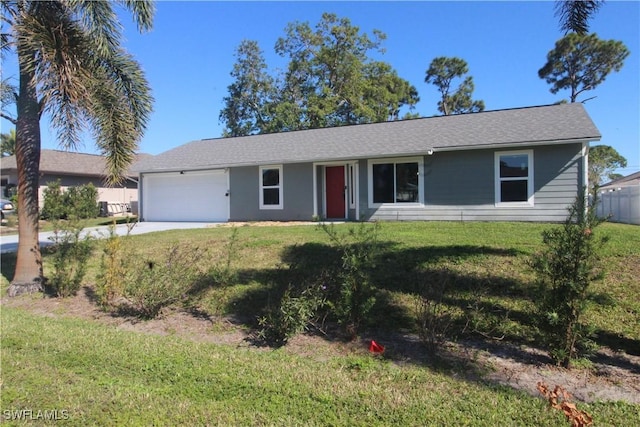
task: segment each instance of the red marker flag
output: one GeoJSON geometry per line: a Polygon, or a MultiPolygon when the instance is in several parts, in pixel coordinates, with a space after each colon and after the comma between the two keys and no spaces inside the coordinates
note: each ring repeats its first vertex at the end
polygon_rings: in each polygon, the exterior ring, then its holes
{"type": "Polygon", "coordinates": [[[383,353],[385,349],[384,347],[373,340],[372,340],[369,347],[369,351],[372,353],[377,354],[381,354],[383,353]]]}

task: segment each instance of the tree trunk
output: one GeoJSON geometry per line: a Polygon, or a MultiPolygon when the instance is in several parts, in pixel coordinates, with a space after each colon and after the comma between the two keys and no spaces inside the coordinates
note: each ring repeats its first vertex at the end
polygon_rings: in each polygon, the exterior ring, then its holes
{"type": "Polygon", "coordinates": [[[24,67],[24,59],[19,52],[20,81],[17,102],[16,147],[16,158],[18,174],[18,216],[19,238],[15,273],[7,294],[11,296],[43,290],[43,268],[38,236],[39,230],[39,204],[38,197],[40,153],[41,149],[40,120],[41,113],[36,90],[34,72],[24,67]]]}

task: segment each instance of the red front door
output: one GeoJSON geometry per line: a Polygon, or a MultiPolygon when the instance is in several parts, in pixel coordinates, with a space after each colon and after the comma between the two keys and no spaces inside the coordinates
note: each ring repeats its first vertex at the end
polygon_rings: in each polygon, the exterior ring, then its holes
{"type": "Polygon", "coordinates": [[[330,167],[326,166],[325,168],[326,210],[327,218],[341,219],[345,218],[345,177],[344,166],[334,166],[330,167]]]}

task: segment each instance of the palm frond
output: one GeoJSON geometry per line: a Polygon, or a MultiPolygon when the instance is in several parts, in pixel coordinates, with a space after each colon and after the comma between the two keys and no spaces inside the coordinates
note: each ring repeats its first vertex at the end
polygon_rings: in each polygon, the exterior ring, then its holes
{"type": "Polygon", "coordinates": [[[0,81],[0,97],[2,110],[4,110],[7,106],[12,104],[16,102],[16,97],[17,89],[13,83],[12,83],[10,78],[5,78],[0,81]]]}
{"type": "MultiPolygon", "coordinates": [[[[126,99],[117,89],[112,81],[103,78],[96,81],[92,91],[92,114],[90,118],[97,146],[106,158],[107,168],[105,172],[108,184],[117,184],[122,182],[127,168],[133,161],[141,134],[136,130],[134,117],[127,107],[126,99]]],[[[101,76],[106,78],[106,72],[101,76]]]]}
{"type": "Polygon", "coordinates": [[[153,98],[144,73],[139,64],[132,56],[121,49],[111,53],[113,54],[109,58],[100,58],[98,66],[103,70],[105,77],[113,84],[115,92],[122,95],[122,100],[133,117],[133,124],[137,132],[143,133],[145,129],[152,110],[153,98]]]}
{"type": "Polygon", "coordinates": [[[132,14],[140,32],[146,31],[150,31],[152,28],[155,11],[155,3],[150,0],[121,0],[123,4],[132,14]]]}
{"type": "Polygon", "coordinates": [[[96,143],[107,158],[108,172],[108,181],[114,184],[120,182],[126,169],[133,160],[138,145],[152,111],[153,98],[143,72],[137,62],[123,50],[119,49],[110,56],[102,58],[94,58],[94,68],[91,89],[91,115],[92,127],[95,131],[96,143]]]}
{"type": "Polygon", "coordinates": [[[83,30],[77,21],[73,20],[68,10],[60,2],[39,2],[37,9],[24,13],[15,25],[19,40],[18,47],[21,66],[35,74],[35,82],[45,110],[51,114],[53,127],[57,130],[60,144],[67,148],[76,148],[80,143],[79,137],[84,127],[84,123],[88,91],[85,83],[91,72],[83,64],[83,59],[91,55],[92,41],[83,30]]]}
{"type": "Polygon", "coordinates": [[[112,3],[108,1],[84,0],[66,0],[70,12],[81,24],[86,33],[91,37],[95,44],[97,51],[101,54],[106,54],[110,51],[118,48],[122,34],[122,27],[115,12],[112,7],[112,3]]]}
{"type": "Polygon", "coordinates": [[[574,32],[581,35],[587,34],[589,30],[588,20],[601,6],[605,0],[557,0],[555,6],[556,11],[555,14],[560,20],[561,28],[565,33],[574,32]]]}
{"type": "MultiPolygon", "coordinates": [[[[81,142],[79,138],[88,126],[93,133],[98,147],[107,158],[108,168],[106,172],[111,183],[120,182],[127,168],[133,160],[136,150],[152,111],[153,98],[143,71],[138,63],[120,47],[121,27],[112,8],[112,3],[107,1],[73,0],[44,1],[27,2],[14,23],[13,30],[17,37],[18,54],[21,66],[36,75],[33,84],[37,89],[45,110],[51,115],[53,127],[57,130],[60,144],[67,148],[76,148],[81,142]]],[[[139,25],[150,29],[153,7],[148,1],[124,2],[124,6],[131,8],[139,25]]]]}
{"type": "Polygon", "coordinates": [[[14,17],[17,12],[15,2],[11,2],[6,0],[2,0],[0,8],[0,20],[1,24],[0,29],[0,59],[4,59],[5,54],[9,52],[13,47],[11,29],[13,25],[14,17]]]}

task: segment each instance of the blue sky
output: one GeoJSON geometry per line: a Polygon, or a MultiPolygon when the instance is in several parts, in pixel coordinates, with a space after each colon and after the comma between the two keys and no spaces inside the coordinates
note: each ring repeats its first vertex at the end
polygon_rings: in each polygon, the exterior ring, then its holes
{"type": "MultiPolygon", "coordinates": [[[[234,51],[244,38],[258,41],[270,70],[286,67],[286,60],[275,55],[273,47],[289,22],[300,21],[315,25],[325,11],[350,19],[352,24],[369,34],[376,28],[386,33],[385,54],[380,57],[417,88],[421,99],[415,110],[422,116],[436,116],[438,95],[435,87],[424,82],[425,71],[436,56],[457,56],[467,61],[476,86],[474,98],[484,100],[487,110],[550,104],[569,97],[568,93],[550,94],[549,85],[537,76],[556,40],[562,37],[552,2],[421,1],[401,2],[380,1],[376,2],[260,2],[158,1],[153,32],[139,35],[127,14],[123,15],[125,27],[125,46],[141,63],[152,88],[155,99],[154,112],[139,151],[156,154],[193,140],[221,136],[223,127],[218,118],[227,87],[232,81],[229,74],[235,62],[234,51]]],[[[600,143],[614,146],[628,161],[628,167],[617,172],[627,174],[640,170],[640,3],[636,1],[607,1],[590,22],[591,30],[603,39],[622,40],[631,52],[621,72],[611,74],[602,85],[581,98],[596,97],[584,105],[603,136],[600,143]]],[[[42,123],[43,148],[59,148],[45,118],[42,123]]],[[[94,152],[93,144],[89,139],[81,151],[94,152]]],[[[11,61],[3,69],[4,78],[11,74],[11,61]]],[[[8,130],[8,122],[2,121],[2,132],[8,130]]]]}

